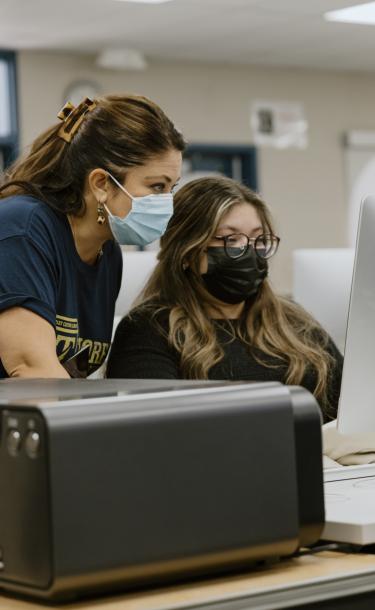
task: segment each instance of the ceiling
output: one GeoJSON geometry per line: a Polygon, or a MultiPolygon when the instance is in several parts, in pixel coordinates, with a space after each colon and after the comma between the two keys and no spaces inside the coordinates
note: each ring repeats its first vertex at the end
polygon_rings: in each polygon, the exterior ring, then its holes
{"type": "Polygon", "coordinates": [[[324,12],[353,5],[357,0],[179,0],[157,5],[136,4],[111,0],[0,0],[0,48],[65,51],[96,53],[107,47],[124,47],[139,50],[151,61],[195,61],[348,70],[375,71],[375,27],[342,23],[326,22],[322,16],[324,12]]]}

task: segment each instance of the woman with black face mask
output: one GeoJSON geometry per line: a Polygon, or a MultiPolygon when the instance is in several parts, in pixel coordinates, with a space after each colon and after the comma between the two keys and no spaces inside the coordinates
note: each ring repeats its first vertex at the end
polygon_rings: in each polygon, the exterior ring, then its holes
{"type": "Polygon", "coordinates": [[[267,279],[268,261],[276,252],[280,241],[274,231],[267,206],[256,193],[231,179],[212,177],[192,181],[177,192],[174,201],[174,213],[162,238],[158,263],[135,307],[118,325],[108,363],[107,376],[121,378],[205,379],[218,380],[275,381],[304,386],[316,396],[326,420],[336,416],[341,380],[342,356],[327,334],[309,314],[291,301],[275,295],[267,279]]]}

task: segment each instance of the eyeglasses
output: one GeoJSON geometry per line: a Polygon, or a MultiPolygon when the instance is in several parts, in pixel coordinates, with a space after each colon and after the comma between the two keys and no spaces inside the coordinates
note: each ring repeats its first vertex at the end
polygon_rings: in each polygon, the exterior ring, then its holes
{"type": "Polygon", "coordinates": [[[234,259],[240,258],[242,256],[248,251],[249,245],[253,248],[257,256],[263,259],[267,259],[273,256],[277,250],[280,242],[280,238],[273,234],[262,234],[254,238],[250,238],[245,234],[239,233],[236,233],[224,236],[215,236],[214,239],[224,242],[224,246],[225,252],[229,258],[234,259]]]}

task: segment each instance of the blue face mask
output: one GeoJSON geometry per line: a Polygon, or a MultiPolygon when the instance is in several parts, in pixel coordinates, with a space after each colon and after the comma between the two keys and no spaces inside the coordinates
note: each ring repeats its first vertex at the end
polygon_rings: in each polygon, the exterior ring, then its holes
{"type": "Polygon", "coordinates": [[[131,245],[144,246],[158,239],[164,232],[173,213],[173,196],[171,193],[165,194],[151,194],[140,197],[134,197],[108,172],[110,177],[123,192],[131,198],[132,202],[132,208],[125,218],[123,218],[113,215],[105,205],[108,214],[109,224],[114,238],[122,245],[131,245]]]}

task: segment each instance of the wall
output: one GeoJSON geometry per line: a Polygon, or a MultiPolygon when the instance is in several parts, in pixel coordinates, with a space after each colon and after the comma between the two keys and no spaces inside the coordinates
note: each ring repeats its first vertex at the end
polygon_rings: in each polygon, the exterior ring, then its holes
{"type": "Polygon", "coordinates": [[[55,121],[56,115],[63,103],[64,91],[71,82],[81,78],[97,81],[105,93],[127,91],[145,94],[158,102],[191,142],[208,143],[251,143],[251,133],[249,127],[249,107],[252,99],[273,99],[301,101],[304,105],[310,129],[308,149],[282,151],[263,148],[259,153],[259,171],[260,189],[267,202],[271,205],[282,242],[279,252],[272,265],[272,277],[274,285],[279,291],[289,293],[291,288],[291,251],[300,247],[342,247],[347,245],[347,199],[343,158],[342,137],[345,131],[356,128],[375,129],[375,78],[369,74],[346,73],[253,67],[179,63],[155,64],[143,72],[127,72],[105,71],[95,68],[92,57],[24,51],[19,54],[18,67],[20,101],[21,145],[27,145],[44,128],[55,121]]]}

